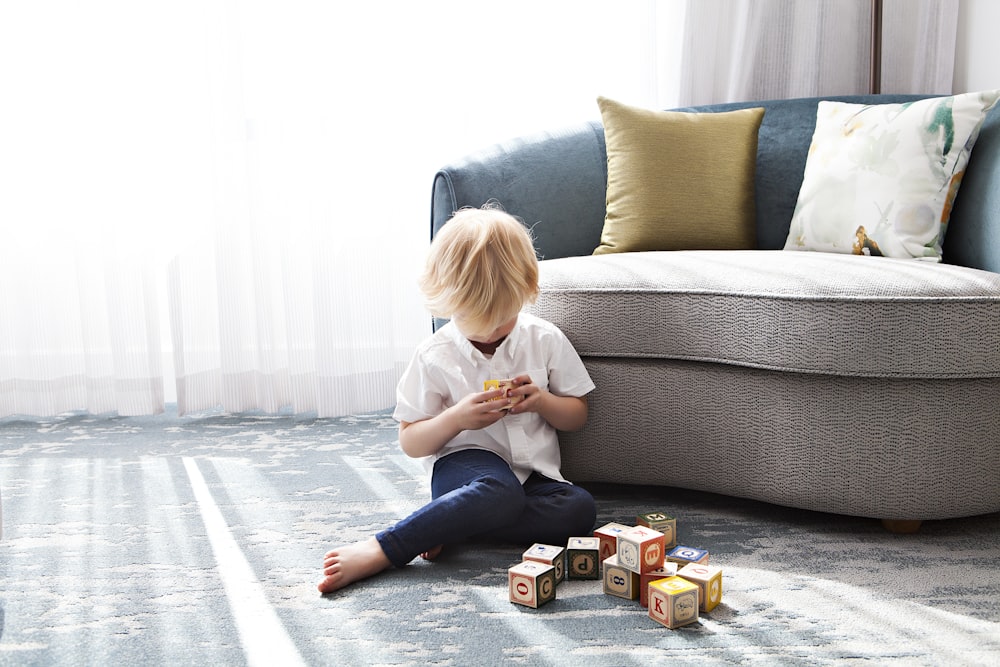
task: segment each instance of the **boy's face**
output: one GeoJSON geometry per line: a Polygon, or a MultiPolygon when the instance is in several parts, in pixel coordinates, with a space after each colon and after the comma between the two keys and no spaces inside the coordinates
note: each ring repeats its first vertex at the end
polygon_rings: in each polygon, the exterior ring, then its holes
{"type": "Polygon", "coordinates": [[[469,340],[478,343],[487,344],[491,344],[509,335],[517,323],[517,313],[508,320],[507,320],[491,331],[485,332],[478,332],[469,330],[459,315],[455,315],[452,319],[454,323],[461,333],[469,340]]]}

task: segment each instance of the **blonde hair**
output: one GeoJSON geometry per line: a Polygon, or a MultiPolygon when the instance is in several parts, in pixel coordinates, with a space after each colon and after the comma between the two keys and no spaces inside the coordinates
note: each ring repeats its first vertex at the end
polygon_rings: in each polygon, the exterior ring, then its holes
{"type": "Polygon", "coordinates": [[[522,223],[495,204],[489,203],[481,209],[467,208],[458,211],[439,231],[432,242],[420,283],[428,310],[436,317],[451,318],[459,315],[464,326],[474,333],[489,332],[516,315],[528,303],[534,302],[538,294],[538,264],[530,232],[522,223]]]}

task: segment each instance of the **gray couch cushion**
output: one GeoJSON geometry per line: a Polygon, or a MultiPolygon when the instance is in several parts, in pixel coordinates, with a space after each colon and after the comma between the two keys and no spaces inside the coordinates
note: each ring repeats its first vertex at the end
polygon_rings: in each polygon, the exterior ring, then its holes
{"type": "Polygon", "coordinates": [[[1000,377],[1000,275],[963,267],[915,261],[809,252],[773,251],[676,251],[561,258],[541,262],[541,294],[532,311],[560,326],[583,357],[621,357],[698,360],[796,372],[852,376],[918,378],[1000,377]]]}

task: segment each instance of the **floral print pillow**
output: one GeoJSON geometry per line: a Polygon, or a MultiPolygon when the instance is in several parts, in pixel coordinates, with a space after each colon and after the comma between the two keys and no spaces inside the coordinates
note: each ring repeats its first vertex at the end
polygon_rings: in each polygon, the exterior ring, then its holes
{"type": "Polygon", "coordinates": [[[922,259],[940,262],[942,243],[955,197],[985,115],[1000,98],[1000,90],[927,99],[903,104],[867,105],[822,101],[818,104],[817,121],[785,250],[807,250],[922,259]]]}

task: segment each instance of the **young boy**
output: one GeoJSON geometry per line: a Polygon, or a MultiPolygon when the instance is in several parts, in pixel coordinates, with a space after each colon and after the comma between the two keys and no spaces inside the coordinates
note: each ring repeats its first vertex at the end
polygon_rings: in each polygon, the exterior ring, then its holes
{"type": "Polygon", "coordinates": [[[576,351],[557,326],[520,311],[538,295],[538,266],[530,234],[519,221],[497,208],[459,210],[435,236],[420,283],[432,315],[452,319],[419,346],[398,385],[395,418],[400,422],[399,442],[406,455],[425,458],[432,468],[432,501],[404,520],[366,540],[327,552],[319,592],[328,593],[393,566],[403,567],[418,555],[432,560],[446,543],[482,537],[526,545],[536,542],[562,544],[572,535],[590,535],[596,518],[595,501],[587,491],[566,481],[561,474],[557,432],[581,429],[587,419],[587,394],[595,387],[576,351]],[[483,390],[485,380],[512,379],[512,388],[483,390]]]}

